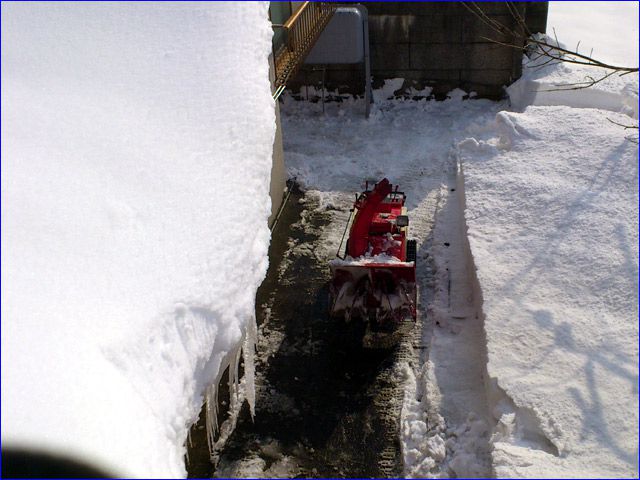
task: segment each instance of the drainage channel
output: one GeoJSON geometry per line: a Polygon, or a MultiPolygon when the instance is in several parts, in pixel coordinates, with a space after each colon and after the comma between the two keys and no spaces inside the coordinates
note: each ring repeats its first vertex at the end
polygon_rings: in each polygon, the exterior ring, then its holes
{"type": "MultiPolygon", "coordinates": [[[[366,350],[360,344],[361,329],[357,324],[329,319],[327,315],[328,267],[313,252],[323,228],[339,228],[332,224],[331,214],[312,207],[301,191],[295,189],[272,236],[269,271],[257,295],[258,340],[256,366],[256,414],[253,421],[246,405],[241,410],[235,430],[218,456],[217,465],[210,464],[202,420],[192,428],[189,450],[188,475],[193,477],[397,477],[403,474],[399,433],[403,386],[397,367],[399,362],[411,356],[409,341],[390,351],[366,350]],[[299,221],[306,207],[305,221],[299,221]],[[293,250],[290,245],[305,245],[293,250]]],[[[228,394],[220,393],[222,403],[228,394]]]]}

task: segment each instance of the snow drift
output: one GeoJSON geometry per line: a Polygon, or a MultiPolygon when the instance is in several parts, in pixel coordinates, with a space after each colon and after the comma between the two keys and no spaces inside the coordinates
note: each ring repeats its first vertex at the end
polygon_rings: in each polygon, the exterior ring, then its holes
{"type": "Polygon", "coordinates": [[[268,77],[268,57],[272,33],[265,3],[177,3],[2,4],[2,446],[19,445],[63,452],[91,462],[118,476],[184,477],[184,446],[189,426],[198,416],[205,390],[236,357],[253,319],[255,292],[267,269],[269,184],[275,118],[268,77]]]}

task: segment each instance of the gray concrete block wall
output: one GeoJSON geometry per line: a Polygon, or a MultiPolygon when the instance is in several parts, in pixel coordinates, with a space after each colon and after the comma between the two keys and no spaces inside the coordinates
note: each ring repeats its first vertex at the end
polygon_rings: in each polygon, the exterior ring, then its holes
{"type": "Polygon", "coordinates": [[[532,33],[546,33],[548,11],[548,2],[529,2],[526,7],[526,23],[532,33]]]}
{"type": "MultiPolygon", "coordinates": [[[[507,43],[513,42],[509,35],[501,34],[493,30],[465,8],[460,2],[361,2],[368,8],[371,61],[374,88],[383,84],[385,79],[401,77],[405,79],[404,91],[412,87],[420,90],[426,86],[431,86],[437,98],[456,87],[475,92],[481,97],[498,98],[503,95],[503,85],[508,85],[521,76],[522,50],[497,44],[491,40],[507,43]]],[[[325,83],[328,90],[361,94],[364,86],[363,75],[359,66],[332,65],[326,68],[325,83]]],[[[545,31],[548,2],[516,2],[516,6],[532,31],[545,31]]],[[[480,7],[492,19],[512,28],[517,24],[505,2],[479,2],[480,7]]],[[[305,67],[288,85],[295,93],[303,83],[320,85],[322,73],[305,67]]]]}

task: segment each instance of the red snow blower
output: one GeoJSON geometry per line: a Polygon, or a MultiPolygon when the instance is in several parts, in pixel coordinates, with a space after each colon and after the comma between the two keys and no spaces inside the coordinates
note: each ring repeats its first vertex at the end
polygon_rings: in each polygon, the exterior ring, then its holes
{"type": "MultiPolygon", "coordinates": [[[[350,228],[344,256],[330,262],[332,277],[330,285],[330,315],[336,317],[342,316],[348,321],[352,318],[358,318],[367,323],[362,345],[372,348],[387,348],[396,344],[408,330],[412,328],[416,318],[417,293],[416,288],[416,241],[407,239],[408,221],[405,205],[406,195],[395,187],[385,178],[369,189],[367,184],[364,192],[357,196],[352,211],[353,221],[350,228]]],[[[345,231],[349,228],[350,215],[345,231]]]]}

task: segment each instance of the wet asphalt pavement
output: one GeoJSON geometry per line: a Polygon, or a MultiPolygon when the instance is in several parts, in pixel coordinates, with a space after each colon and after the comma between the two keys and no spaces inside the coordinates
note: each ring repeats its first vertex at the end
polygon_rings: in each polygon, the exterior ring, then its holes
{"type": "MultiPolygon", "coordinates": [[[[252,421],[247,404],[243,406],[234,432],[219,455],[219,461],[215,467],[209,461],[202,420],[192,431],[188,468],[189,477],[233,477],[237,476],[294,477],[395,477],[403,475],[399,435],[402,382],[395,368],[399,358],[408,356],[406,343],[391,350],[372,350],[361,347],[362,326],[354,322],[347,324],[341,320],[330,319],[327,313],[329,270],[327,264],[320,264],[311,249],[296,251],[289,248],[292,244],[314,245],[318,240],[317,232],[330,223],[329,214],[310,208],[306,219],[314,228],[304,228],[298,221],[304,207],[299,201],[303,194],[294,190],[272,235],[269,271],[257,294],[258,350],[256,361],[256,416],[252,421]]],[[[220,401],[228,397],[228,391],[220,390],[220,401]]]]}

